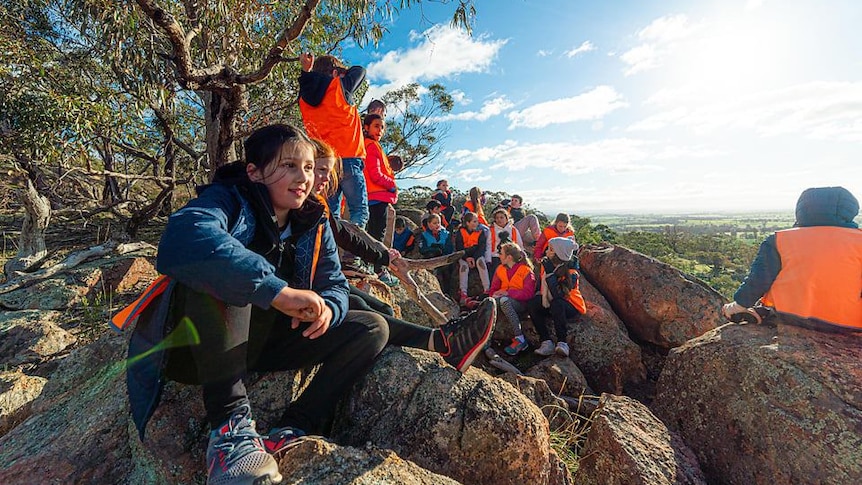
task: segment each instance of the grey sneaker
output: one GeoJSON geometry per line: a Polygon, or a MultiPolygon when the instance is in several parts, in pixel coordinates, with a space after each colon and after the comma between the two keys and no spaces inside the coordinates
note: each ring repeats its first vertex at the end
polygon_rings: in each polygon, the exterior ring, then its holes
{"type": "Polygon", "coordinates": [[[393,287],[400,285],[400,281],[395,277],[384,267],[379,274],[377,274],[378,279],[382,282],[388,286],[393,287]]]}
{"type": "Polygon", "coordinates": [[[208,471],[207,485],[273,485],[281,482],[282,478],[275,459],[265,451],[262,438],[256,431],[249,406],[245,405],[240,407],[222,427],[211,432],[206,455],[208,471]]]}
{"type": "Polygon", "coordinates": [[[288,449],[299,444],[306,435],[300,428],[287,427],[272,429],[267,436],[263,437],[263,444],[267,452],[274,455],[283,450],[288,449]]]}
{"type": "Polygon", "coordinates": [[[496,301],[492,298],[487,298],[479,304],[477,309],[461,317],[450,321],[440,328],[446,349],[440,353],[446,361],[460,372],[464,373],[485,346],[492,335],[497,313],[496,301]]]}
{"type": "Polygon", "coordinates": [[[568,357],[570,352],[568,344],[565,342],[561,341],[556,344],[556,346],[555,350],[556,354],[566,357],[568,357]]]}
{"type": "Polygon", "coordinates": [[[553,354],[555,350],[554,343],[550,340],[546,340],[541,342],[540,346],[534,352],[539,355],[544,356],[549,356],[553,354]]]}

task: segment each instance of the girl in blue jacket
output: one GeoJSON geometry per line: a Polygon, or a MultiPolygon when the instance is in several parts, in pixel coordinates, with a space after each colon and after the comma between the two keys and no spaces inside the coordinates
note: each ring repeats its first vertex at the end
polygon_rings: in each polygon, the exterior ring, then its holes
{"type": "Polygon", "coordinates": [[[324,204],[312,195],[314,147],[302,130],[286,125],[271,125],[255,131],[244,143],[246,161],[229,164],[217,170],[213,183],[199,189],[198,197],[171,216],[158,247],[157,270],[171,279],[171,285],[161,297],[162,304],[141,315],[131,343],[130,355],[146,356],[129,367],[129,388],[133,414],[141,434],[157,403],[163,369],[168,378],[200,385],[211,430],[207,452],[208,483],[237,483],[280,482],[281,476],[271,454],[305,433],[326,433],[339,397],[359,377],[366,372],[388,340],[388,327],[381,316],[368,312],[347,312],[348,285],[342,273],[324,204]],[[320,363],[319,370],[303,393],[288,407],[277,426],[264,437],[256,431],[245,386],[246,372],[296,369],[320,363]],[[180,322],[190,322],[199,335],[200,344],[155,353],[159,341],[180,322]]]}

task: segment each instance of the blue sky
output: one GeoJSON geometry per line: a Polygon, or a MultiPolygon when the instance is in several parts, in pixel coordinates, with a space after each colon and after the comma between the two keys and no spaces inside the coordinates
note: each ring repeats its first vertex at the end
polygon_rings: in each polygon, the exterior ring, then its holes
{"type": "Polygon", "coordinates": [[[425,181],[403,181],[401,185],[429,185],[442,176],[463,191],[474,185],[523,195],[529,204],[550,214],[562,210],[575,213],[647,212],[678,213],[732,211],[791,210],[800,192],[810,186],[842,185],[862,198],[862,33],[862,2],[838,0],[821,2],[793,0],[658,1],[476,0],[477,14],[472,37],[448,27],[452,7],[425,1],[423,11],[407,11],[395,20],[379,46],[344,50],[345,62],[367,66],[371,97],[412,81],[443,84],[457,97],[456,107],[446,121],[450,127],[439,162],[445,163],[442,174],[425,181]]]}

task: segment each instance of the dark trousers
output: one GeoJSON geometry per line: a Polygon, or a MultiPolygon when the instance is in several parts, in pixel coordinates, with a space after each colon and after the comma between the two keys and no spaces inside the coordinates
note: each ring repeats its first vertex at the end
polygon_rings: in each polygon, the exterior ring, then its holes
{"type": "Polygon", "coordinates": [[[576,308],[567,301],[563,299],[553,299],[550,304],[550,308],[544,308],[542,304],[542,299],[541,295],[535,295],[528,303],[528,312],[533,323],[540,337],[541,341],[552,340],[550,336],[549,329],[546,321],[548,316],[551,316],[558,342],[566,341],[567,335],[567,324],[570,319],[579,320],[580,314],[576,308]]]}
{"type": "Polygon", "coordinates": [[[388,340],[388,326],[380,314],[350,310],[344,321],[313,341],[301,335],[307,324],[291,330],[289,317],[273,309],[265,310],[249,305],[242,307],[230,306],[210,296],[179,285],[176,290],[175,305],[194,325],[200,335],[200,344],[191,347],[191,353],[203,391],[204,404],[211,427],[215,428],[223,424],[239,406],[248,403],[245,381],[247,371],[283,371],[321,364],[310,384],[294,402],[286,403],[287,409],[276,426],[293,426],[313,434],[326,434],[331,424],[337,402],[353,383],[368,370],[388,340]]]}
{"type": "Polygon", "coordinates": [[[392,307],[380,300],[351,285],[350,289],[349,306],[350,310],[358,310],[376,312],[382,316],[389,326],[389,339],[387,344],[428,350],[428,343],[434,329],[414,324],[395,318],[392,307]]]}
{"type": "Polygon", "coordinates": [[[383,242],[386,226],[387,218],[386,220],[387,210],[390,204],[381,202],[369,206],[369,217],[366,230],[371,236],[379,241],[383,242]]]}

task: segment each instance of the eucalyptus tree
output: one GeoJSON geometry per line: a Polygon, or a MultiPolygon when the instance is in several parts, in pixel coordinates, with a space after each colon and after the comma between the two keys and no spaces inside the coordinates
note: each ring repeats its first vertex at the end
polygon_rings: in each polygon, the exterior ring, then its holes
{"type": "MultiPolygon", "coordinates": [[[[159,28],[159,36],[152,41],[161,49],[162,68],[171,69],[181,87],[198,93],[203,101],[206,126],[206,148],[210,169],[215,168],[238,158],[235,144],[241,129],[241,118],[248,125],[265,120],[297,116],[272,107],[290,105],[297,97],[296,77],[299,69],[295,62],[302,50],[333,51],[345,40],[350,39],[362,46],[377,42],[386,32],[386,25],[400,9],[421,5],[421,0],[317,0],[266,2],[250,2],[243,0],[198,1],[136,0],[136,6],[104,0],[79,0],[89,13],[107,25],[105,43],[120,46],[125,39],[143,30],[147,23],[159,28]],[[249,117],[249,87],[266,82],[271,86],[260,89],[276,96],[259,98],[258,112],[249,117]]],[[[453,23],[468,28],[474,12],[473,0],[441,0],[454,5],[453,23]]]]}
{"type": "Polygon", "coordinates": [[[424,88],[417,83],[412,83],[387,93],[381,99],[387,104],[387,116],[392,120],[387,123],[387,129],[382,142],[387,152],[402,157],[403,169],[399,174],[399,178],[419,178],[431,175],[443,169],[443,164],[435,164],[442,150],[442,141],[447,136],[449,125],[438,120],[454,108],[453,98],[442,84],[432,84],[424,88]]]}

